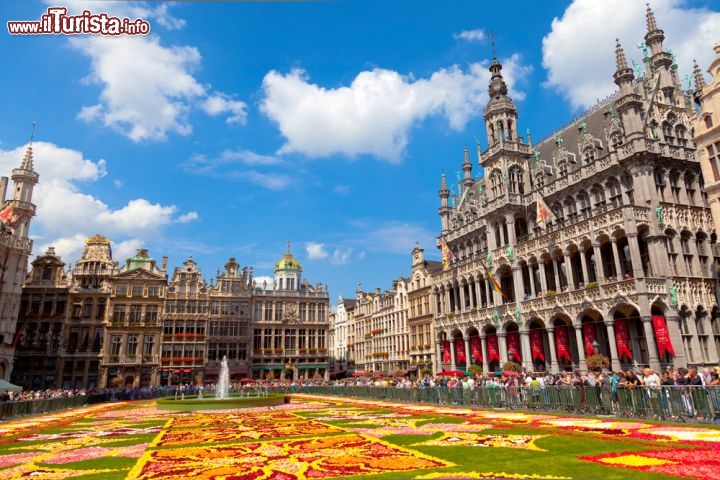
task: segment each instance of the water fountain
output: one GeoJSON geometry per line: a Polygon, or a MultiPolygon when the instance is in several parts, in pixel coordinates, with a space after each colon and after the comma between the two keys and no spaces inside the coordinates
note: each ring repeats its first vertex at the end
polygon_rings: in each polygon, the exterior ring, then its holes
{"type": "Polygon", "coordinates": [[[220,409],[234,409],[267,406],[274,406],[289,402],[289,397],[280,392],[272,394],[265,393],[261,396],[259,392],[253,397],[230,396],[229,391],[230,384],[229,379],[229,369],[226,356],[222,358],[218,380],[215,390],[215,397],[203,397],[201,388],[198,395],[186,396],[183,391],[181,399],[177,395],[177,390],[174,397],[158,398],[157,403],[157,408],[164,410],[197,410],[220,409]]]}
{"type": "Polygon", "coordinates": [[[229,372],[227,360],[226,356],[223,357],[220,370],[219,379],[216,388],[215,394],[215,398],[219,400],[223,400],[229,398],[229,372]]]}

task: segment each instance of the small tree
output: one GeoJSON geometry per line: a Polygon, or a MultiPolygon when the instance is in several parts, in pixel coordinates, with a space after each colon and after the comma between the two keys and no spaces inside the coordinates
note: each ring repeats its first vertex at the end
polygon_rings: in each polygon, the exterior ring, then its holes
{"type": "Polygon", "coordinates": [[[511,371],[519,373],[523,370],[520,364],[514,361],[508,361],[503,364],[502,367],[504,371],[511,371]]]}
{"type": "Polygon", "coordinates": [[[478,375],[482,374],[483,371],[482,366],[476,365],[472,365],[468,367],[467,370],[469,373],[478,375]]]}
{"type": "Polygon", "coordinates": [[[596,353],[591,355],[586,358],[586,363],[589,370],[596,370],[607,369],[610,364],[609,358],[599,353],[596,353]]]}

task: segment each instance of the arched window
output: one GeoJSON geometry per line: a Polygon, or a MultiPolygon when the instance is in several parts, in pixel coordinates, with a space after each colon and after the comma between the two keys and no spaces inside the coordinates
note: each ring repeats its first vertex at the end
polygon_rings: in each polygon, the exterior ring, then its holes
{"type": "Polygon", "coordinates": [[[503,181],[501,173],[499,170],[493,170],[491,177],[491,190],[493,199],[500,197],[504,192],[503,181]]]}
{"type": "Polygon", "coordinates": [[[685,127],[681,124],[678,124],[675,130],[678,145],[683,146],[687,146],[687,131],[685,127]]]}
{"type": "Polygon", "coordinates": [[[559,202],[554,202],[551,208],[556,217],[556,220],[559,225],[563,225],[565,215],[564,214],[564,210],[562,204],[559,202]]]}
{"type": "Polygon", "coordinates": [[[610,135],[610,139],[611,143],[615,148],[619,147],[622,143],[622,135],[620,131],[618,130],[614,130],[610,135]]]}
{"type": "Polygon", "coordinates": [[[612,177],[606,182],[606,188],[608,196],[609,202],[614,208],[622,204],[622,196],[621,189],[619,181],[616,178],[612,177]]]}
{"type": "Polygon", "coordinates": [[[558,174],[560,178],[564,177],[568,175],[568,166],[567,161],[563,160],[558,162],[558,174]]]}
{"type": "Polygon", "coordinates": [[[576,218],[577,214],[576,210],[576,206],[574,198],[570,196],[566,198],[564,202],[568,221],[573,222],[576,218]]]}
{"type": "Polygon", "coordinates": [[[602,208],[606,203],[604,190],[602,186],[598,184],[592,186],[591,192],[593,196],[593,204],[594,208],[602,208]]]}
{"type": "Polygon", "coordinates": [[[671,145],[675,145],[675,140],[673,128],[668,121],[662,123],[663,138],[667,144],[671,145]]]}
{"type": "Polygon", "coordinates": [[[674,230],[669,229],[665,231],[665,240],[666,250],[668,255],[669,271],[670,275],[677,275],[678,271],[677,264],[678,250],[676,242],[677,242],[677,236],[674,230]]]}
{"type": "Polygon", "coordinates": [[[524,194],[524,173],[522,169],[517,166],[512,166],[509,171],[509,192],[514,193],[524,194]]]}
{"type": "Polygon", "coordinates": [[[680,173],[676,170],[672,170],[669,175],[670,188],[672,196],[672,200],[676,203],[680,203],[680,190],[681,192],[680,183],[680,173]]]}
{"type": "Polygon", "coordinates": [[[539,171],[535,173],[535,186],[536,188],[540,188],[544,187],[545,183],[545,176],[544,172],[540,171],[539,171]]]}
{"type": "Polygon", "coordinates": [[[687,172],[684,176],[684,182],[689,204],[692,205],[696,205],[696,192],[695,175],[691,172],[687,172]]]}
{"type": "Polygon", "coordinates": [[[578,194],[577,199],[578,204],[579,202],[581,216],[584,218],[589,218],[590,214],[590,200],[588,195],[586,191],[583,191],[578,194]]]}
{"type": "Polygon", "coordinates": [[[592,163],[595,159],[595,149],[591,146],[587,146],[583,151],[583,159],[586,164],[592,163]]]}

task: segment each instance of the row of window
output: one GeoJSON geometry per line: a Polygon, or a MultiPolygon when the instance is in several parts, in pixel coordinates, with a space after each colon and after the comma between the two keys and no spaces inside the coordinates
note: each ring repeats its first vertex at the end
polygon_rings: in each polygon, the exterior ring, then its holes
{"type": "Polygon", "coordinates": [[[161,292],[161,286],[155,285],[133,284],[129,289],[129,286],[125,284],[118,284],[115,288],[115,296],[126,296],[141,297],[147,296],[150,297],[159,297],[161,292]]]}

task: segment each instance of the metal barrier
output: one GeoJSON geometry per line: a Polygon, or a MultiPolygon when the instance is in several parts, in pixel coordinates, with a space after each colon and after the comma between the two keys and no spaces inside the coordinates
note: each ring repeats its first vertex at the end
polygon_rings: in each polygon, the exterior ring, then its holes
{"type": "Polygon", "coordinates": [[[22,416],[38,414],[79,407],[88,404],[88,397],[84,395],[70,397],[62,397],[46,399],[40,399],[20,401],[12,401],[0,402],[0,418],[5,419],[22,416]]]}
{"type": "Polygon", "coordinates": [[[393,387],[340,385],[336,386],[298,386],[293,392],[336,397],[349,397],[407,403],[423,403],[473,406],[478,407],[550,411],[582,414],[611,415],[660,419],[677,419],[682,421],[691,418],[703,421],[720,420],[720,387],[694,387],[684,386],[622,388],[613,391],[609,388],[597,386],[500,387],[491,386],[469,388],[425,387],[401,388],[393,387]]]}

